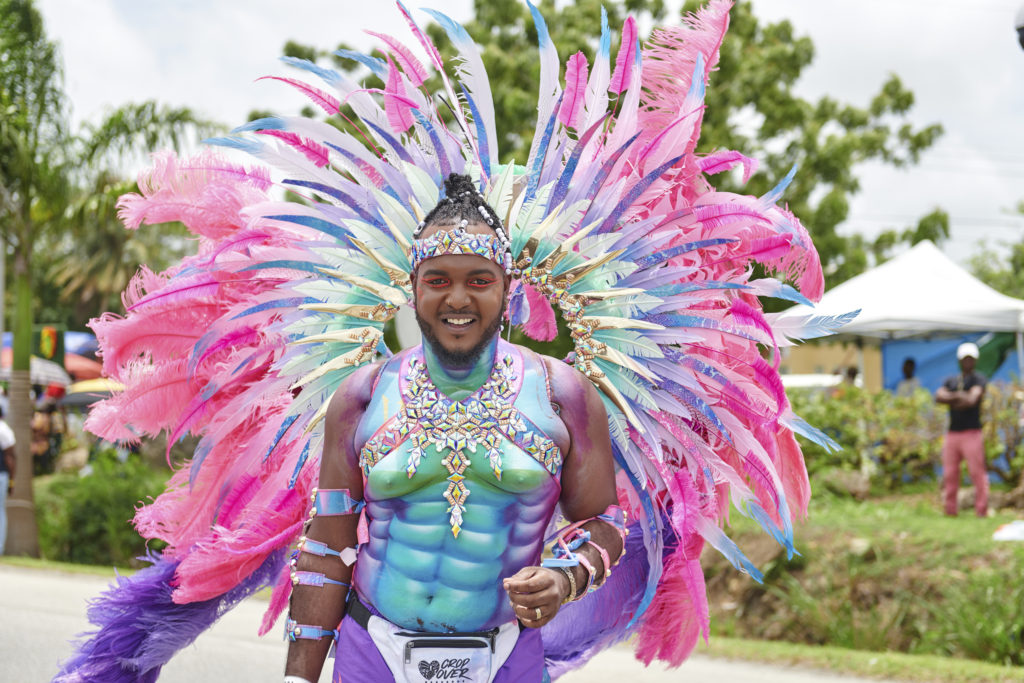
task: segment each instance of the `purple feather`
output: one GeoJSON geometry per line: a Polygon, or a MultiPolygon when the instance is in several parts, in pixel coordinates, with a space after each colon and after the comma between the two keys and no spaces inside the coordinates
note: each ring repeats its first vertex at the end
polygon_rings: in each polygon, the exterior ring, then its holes
{"type": "Polygon", "coordinates": [[[113,585],[90,604],[87,617],[98,629],[81,635],[75,655],[64,664],[52,683],[150,683],[156,681],[161,669],[179,650],[195,641],[198,636],[242,600],[274,581],[285,559],[285,550],[270,555],[259,568],[230,591],[215,599],[187,604],[173,603],[171,586],[179,561],[165,559],[158,554],[151,554],[146,559],[154,564],[131,577],[118,577],[113,585]]]}

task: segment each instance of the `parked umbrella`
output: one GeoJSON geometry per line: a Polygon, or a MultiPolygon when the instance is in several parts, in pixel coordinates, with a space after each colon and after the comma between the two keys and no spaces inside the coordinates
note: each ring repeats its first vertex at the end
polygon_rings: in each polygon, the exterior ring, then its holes
{"type": "Polygon", "coordinates": [[[93,379],[101,377],[102,373],[102,364],[97,361],[75,353],[65,352],[64,365],[66,371],[77,381],[93,379]]]}
{"type": "Polygon", "coordinates": [[[98,378],[76,382],[68,387],[67,394],[58,401],[59,405],[74,407],[87,407],[100,400],[107,398],[114,393],[124,389],[123,385],[107,378],[98,378]]]}

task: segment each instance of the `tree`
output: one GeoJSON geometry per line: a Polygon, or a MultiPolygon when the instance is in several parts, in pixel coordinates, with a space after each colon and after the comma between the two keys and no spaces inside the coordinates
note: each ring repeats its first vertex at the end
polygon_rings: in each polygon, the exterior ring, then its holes
{"type": "Polygon", "coordinates": [[[67,210],[76,201],[81,201],[116,160],[162,142],[177,144],[197,122],[188,110],[167,110],[151,103],[125,107],[109,116],[103,124],[80,137],[71,136],[67,120],[67,99],[63,89],[62,66],[57,46],[47,39],[42,19],[31,0],[0,0],[0,205],[0,234],[5,252],[11,250],[11,275],[15,305],[11,323],[14,341],[10,391],[11,425],[16,434],[18,463],[13,495],[9,502],[10,514],[8,553],[38,555],[38,544],[32,492],[30,364],[33,305],[37,301],[35,280],[41,261],[37,249],[61,243],[62,232],[74,227],[74,219],[90,220],[88,212],[67,210]]]}
{"type": "MultiPolygon", "coordinates": [[[[813,102],[798,98],[792,91],[804,68],[813,61],[814,47],[810,38],[796,36],[789,20],[767,25],[759,23],[749,1],[740,1],[731,12],[730,29],[722,45],[720,62],[709,87],[701,143],[704,152],[719,148],[735,149],[762,161],[760,168],[745,187],[732,189],[759,195],[771,189],[796,164],[799,170],[783,198],[808,229],[821,256],[827,289],[863,271],[869,264],[869,253],[883,254],[897,243],[949,237],[948,216],[940,210],[933,211],[914,227],[885,233],[878,245],[840,235],[836,229],[849,215],[849,197],[861,188],[856,173],[857,164],[874,159],[900,167],[917,163],[921,152],[931,146],[943,130],[937,123],[915,130],[906,119],[915,99],[896,75],[891,75],[865,109],[845,104],[827,96],[813,102]],[[752,120],[757,130],[749,132],[752,120]]],[[[698,4],[688,0],[684,9],[695,12],[698,4]]]]}
{"type": "Polygon", "coordinates": [[[42,19],[30,0],[0,0],[0,111],[4,112],[0,130],[0,217],[4,250],[12,249],[11,279],[13,284],[15,307],[13,319],[13,358],[10,388],[11,425],[16,437],[17,467],[13,493],[8,505],[10,514],[8,553],[38,555],[38,544],[32,499],[31,412],[29,369],[32,323],[32,285],[31,258],[35,242],[59,218],[63,198],[67,196],[68,180],[65,149],[61,144],[67,137],[66,111],[60,63],[56,46],[46,38],[42,19]]]}
{"type": "MultiPolygon", "coordinates": [[[[750,2],[743,0],[733,7],[717,70],[712,74],[699,151],[733,149],[761,160],[759,171],[742,187],[729,177],[715,178],[720,189],[763,195],[797,164],[799,172],[785,192],[785,201],[808,228],[822,257],[828,288],[868,268],[872,256],[882,257],[898,244],[948,237],[948,216],[938,208],[914,225],[887,231],[877,244],[860,237],[845,237],[836,229],[849,215],[849,197],[861,188],[856,173],[858,164],[874,159],[901,167],[917,163],[920,153],[934,143],[943,130],[937,123],[916,130],[907,120],[915,98],[893,74],[864,109],[824,96],[814,103],[794,95],[793,87],[815,55],[811,39],[797,36],[789,21],[762,24],[755,16],[750,2]]],[[[539,69],[535,55],[536,35],[528,9],[518,0],[475,0],[475,17],[464,26],[479,45],[492,83],[501,161],[526,160],[535,122],[539,69]]],[[[642,25],[663,19],[664,3],[659,0],[631,0],[615,3],[587,0],[559,4],[546,0],[538,4],[563,61],[579,50],[592,55],[599,40],[602,4],[607,8],[613,36],[613,49],[626,12],[643,15],[642,25]]],[[[452,54],[447,36],[441,28],[432,24],[427,31],[446,57],[452,54]]],[[[702,3],[687,0],[683,11],[695,12],[702,3]]]]}

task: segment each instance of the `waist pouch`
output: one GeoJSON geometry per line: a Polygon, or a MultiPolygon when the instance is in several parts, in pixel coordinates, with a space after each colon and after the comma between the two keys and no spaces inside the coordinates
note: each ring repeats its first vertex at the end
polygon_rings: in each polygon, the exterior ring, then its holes
{"type": "Polygon", "coordinates": [[[397,683],[491,683],[517,642],[520,628],[517,622],[510,622],[490,630],[481,632],[438,633],[407,630],[371,613],[358,599],[349,602],[348,615],[367,630],[397,683]]]}

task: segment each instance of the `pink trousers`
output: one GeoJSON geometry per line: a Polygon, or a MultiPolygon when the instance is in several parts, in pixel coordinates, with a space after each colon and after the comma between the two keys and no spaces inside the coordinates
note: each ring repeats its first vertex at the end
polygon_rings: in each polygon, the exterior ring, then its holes
{"type": "Polygon", "coordinates": [[[962,431],[951,431],[946,434],[942,453],[943,473],[944,510],[947,515],[956,515],[958,511],[957,495],[960,479],[960,469],[961,461],[965,460],[970,477],[975,486],[975,511],[978,516],[986,516],[988,506],[988,480],[985,462],[985,455],[983,438],[981,429],[962,431]]]}

